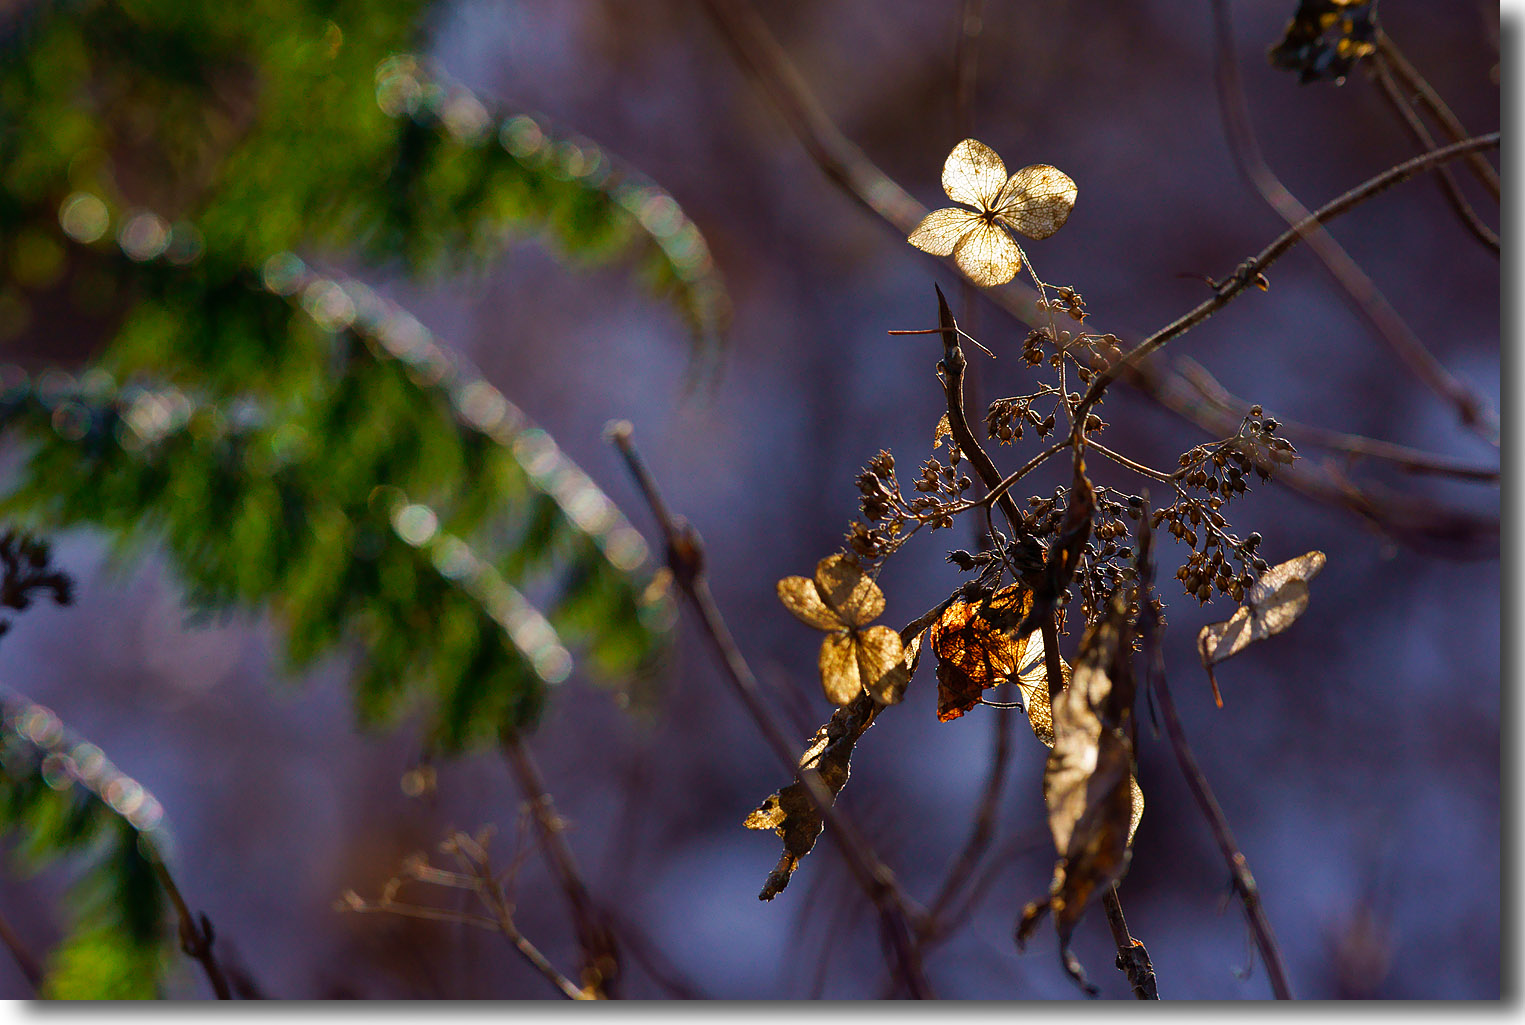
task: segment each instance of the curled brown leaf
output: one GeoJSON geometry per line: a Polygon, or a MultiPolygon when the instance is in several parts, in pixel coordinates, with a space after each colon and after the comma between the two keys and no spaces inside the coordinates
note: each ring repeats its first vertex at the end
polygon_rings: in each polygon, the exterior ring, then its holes
{"type": "Polygon", "coordinates": [[[938,719],[945,722],[960,717],[980,701],[983,690],[1016,678],[1029,641],[1000,625],[1021,620],[1032,607],[1032,592],[1014,583],[981,601],[954,601],[929,630],[928,642],[938,659],[938,719]]]}

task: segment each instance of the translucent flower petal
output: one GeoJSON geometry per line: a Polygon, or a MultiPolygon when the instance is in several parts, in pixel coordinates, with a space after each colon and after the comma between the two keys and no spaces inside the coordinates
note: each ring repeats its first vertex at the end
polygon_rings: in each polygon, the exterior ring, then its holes
{"type": "Polygon", "coordinates": [[[1078,188],[1068,175],[1049,165],[1031,165],[1013,174],[1005,186],[996,205],[1000,218],[1017,231],[1033,239],[1044,239],[1056,232],[1066,221],[1075,203],[1078,188]]]}
{"type": "Polygon", "coordinates": [[[947,158],[942,175],[942,183],[946,193],[953,200],[983,211],[993,210],[1007,182],[1005,166],[1000,157],[986,145],[974,139],[966,139],[956,145],[947,158]]]}
{"type": "Polygon", "coordinates": [[[962,239],[955,248],[953,256],[959,268],[978,285],[988,287],[1006,283],[1015,276],[1021,265],[1021,253],[1017,245],[1002,228],[994,224],[981,224],[962,239]]]}
{"type": "Polygon", "coordinates": [[[980,216],[966,209],[949,207],[932,211],[927,214],[908,238],[909,243],[931,254],[941,256],[950,256],[958,242],[981,223],[980,216]]]}

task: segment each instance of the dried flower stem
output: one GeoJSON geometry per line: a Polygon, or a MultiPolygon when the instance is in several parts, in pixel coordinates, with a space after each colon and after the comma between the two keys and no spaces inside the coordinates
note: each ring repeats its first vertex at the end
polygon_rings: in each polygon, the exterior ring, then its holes
{"type": "MultiPolygon", "coordinates": [[[[845,138],[825,113],[766,26],[741,0],[705,0],[705,6],[742,68],[774,104],[797,140],[826,176],[903,236],[909,234],[928,211],[845,138]]],[[[1415,500],[1394,504],[1387,496],[1372,496],[1330,471],[1292,466],[1281,469],[1278,480],[1312,501],[1348,511],[1385,535],[1423,551],[1441,551],[1453,558],[1496,558],[1499,532],[1498,521],[1415,500]]],[[[1122,377],[1131,386],[1211,436],[1225,434],[1224,418],[1191,398],[1193,390],[1176,373],[1125,359],[1123,367],[1107,381],[1122,377]]],[[[984,290],[987,297],[1023,324],[1034,326],[1043,319],[1036,293],[1018,281],[1002,288],[984,290]]],[[[1459,155],[1481,161],[1478,152],[1499,143],[1497,135],[1466,141],[1464,148],[1432,159],[1352,200],[1359,203],[1397,182],[1459,155]]],[[[1204,311],[1194,309],[1191,322],[1175,330],[1180,333],[1223,305],[1219,301],[1204,311]]],[[[1291,232],[1287,248],[1301,239],[1291,232]]],[[[953,267],[951,259],[931,257],[953,267]]]]}
{"type": "Polygon", "coordinates": [[[726,676],[770,748],[801,784],[817,812],[828,825],[850,871],[878,911],[883,935],[895,958],[901,980],[913,998],[932,998],[911,921],[921,916],[901,890],[890,869],[876,856],[853,823],[834,804],[833,797],[814,770],[803,768],[772,713],[763,702],[760,689],[709,590],[704,571],[704,551],[697,531],[670,513],[652,477],[634,447],[629,423],[621,422],[610,426],[608,436],[618,449],[659,524],[666,541],[667,563],[676,581],[697,612],[704,633],[725,668],[726,676]]]}

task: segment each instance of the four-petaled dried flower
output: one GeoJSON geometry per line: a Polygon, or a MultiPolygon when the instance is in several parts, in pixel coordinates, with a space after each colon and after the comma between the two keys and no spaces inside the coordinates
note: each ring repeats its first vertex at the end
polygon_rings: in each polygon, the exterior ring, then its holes
{"type": "Polygon", "coordinates": [[[806,624],[827,632],[820,651],[819,664],[825,696],[834,704],[843,707],[865,690],[883,705],[900,701],[910,677],[904,646],[898,633],[887,626],[867,626],[885,610],[883,591],[847,556],[840,553],[819,561],[813,580],[798,576],[785,577],[776,584],[779,597],[788,609],[806,624]]]}
{"type": "Polygon", "coordinates": [[[1077,189],[1073,179],[1050,165],[1031,165],[1008,177],[1002,159],[984,143],[968,138],[956,145],[946,160],[942,175],[943,187],[950,198],[975,209],[943,208],[929,212],[907,239],[912,245],[938,256],[952,255],[959,268],[976,284],[987,287],[1009,282],[1021,267],[1021,249],[1006,229],[1014,230],[1034,239],[1044,239],[1062,227],[1075,203],[1077,189]]]}

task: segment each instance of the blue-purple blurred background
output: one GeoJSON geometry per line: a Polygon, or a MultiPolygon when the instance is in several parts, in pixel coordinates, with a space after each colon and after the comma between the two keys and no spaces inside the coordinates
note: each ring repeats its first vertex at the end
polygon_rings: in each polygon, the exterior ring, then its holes
{"type": "MultiPolygon", "coordinates": [[[[703,532],[716,595],[757,675],[800,740],[828,715],[815,670],[818,638],[778,605],[773,583],[834,551],[856,509],[855,471],[880,448],[892,449],[909,479],[941,413],[934,339],[885,335],[935,323],[934,281],[959,303],[957,280],[831,184],[740,70],[698,3],[468,0],[440,5],[434,55],[446,72],[482,94],[543,111],[606,145],[671,191],[706,234],[729,287],[736,314],[722,376],[697,394],[684,390],[687,344],[676,316],[617,270],[572,274],[533,244],[514,249],[487,275],[428,290],[379,281],[549,430],[652,538],[652,524],[601,432],[607,419],[626,417],[668,500],[703,532]]],[[[1168,576],[1185,553],[1161,552],[1168,665],[1188,734],[1242,844],[1300,997],[1497,998],[1500,992],[1500,574],[1497,559],[1453,562],[1391,543],[1340,510],[1259,485],[1232,517],[1273,562],[1318,547],[1330,557],[1301,623],[1220,668],[1225,708],[1215,708],[1193,651],[1196,630],[1230,610],[1184,599],[1168,576]]],[[[513,851],[520,799],[501,761],[487,756],[441,765],[435,801],[407,798],[397,782],[417,757],[416,737],[355,734],[341,659],[299,680],[283,676],[269,624],[249,619],[189,624],[177,582],[155,561],[113,567],[94,535],[59,537],[58,564],[78,577],[77,604],[28,612],[5,641],[7,683],[47,704],[154,792],[168,809],[181,887],[215,921],[222,946],[273,997],[546,997],[550,990],[498,938],[462,927],[333,912],[346,887],[373,894],[410,851],[431,846],[449,829],[496,823],[501,856],[513,851]]],[[[742,817],[786,779],[685,617],[656,717],[638,721],[576,676],[555,695],[533,746],[593,890],[633,926],[626,992],[651,998],[687,990],[721,998],[881,996],[887,979],[873,916],[827,839],[771,905],[755,897],[779,850],[773,835],[742,830],[742,817]]],[[[1167,322],[1205,297],[1200,275],[1224,276],[1285,226],[1235,171],[1219,117],[1209,5],[1201,0],[1106,3],[987,3],[979,44],[973,132],[1016,166],[1052,162],[1079,183],[1079,204],[1062,232],[1027,248],[1046,280],[1079,288],[1096,323],[1133,339],[1167,322]]],[[[995,719],[1006,716],[1016,747],[994,847],[1002,865],[967,925],[928,956],[938,994],[962,998],[1076,998],[1045,927],[1022,955],[1010,937],[1020,907],[1047,891],[1053,860],[1039,789],[1044,754],[1017,713],[982,709],[940,725],[930,664],[861,742],[842,800],[913,896],[927,900],[965,839],[991,755],[995,719]]],[[[1272,414],[1490,465],[1498,458],[1351,313],[1313,257],[1299,249],[1274,268],[1269,292],[1253,291],[1166,350],[1165,362],[1187,356],[1272,414]]],[[[939,168],[953,142],[958,4],[879,0],[758,5],[828,112],[870,158],[927,204],[940,203],[939,168]]],[[[1133,932],[1147,944],[1166,998],[1259,999],[1270,993],[1218,854],[1164,741],[1141,730],[1139,775],[1148,803],[1122,897],[1133,932]]],[[[1414,180],[1345,217],[1332,230],[1443,364],[1496,405],[1499,397],[1499,262],[1463,230],[1432,180],[1414,180]]],[[[1264,60],[1294,4],[1234,3],[1236,43],[1255,129],[1271,167],[1312,207],[1415,152],[1374,86],[1359,69],[1344,86],[1299,83],[1264,60]]],[[[1499,126],[1498,10],[1490,4],[1383,0],[1384,27],[1474,132],[1499,126]]],[[[943,555],[973,542],[964,524],[914,541],[884,572],[888,623],[909,622],[959,582],[943,555]]],[[[1119,391],[1107,402],[1108,442],[1160,467],[1206,436],[1137,394],[1119,391]]],[[[981,300],[964,322],[1000,359],[975,358],[982,399],[1026,391],[1022,326],[981,300]]],[[[520,926],[555,960],[570,966],[576,946],[560,894],[532,856],[517,878],[520,926]]],[[[1496,517],[1497,487],[1413,476],[1357,461],[1351,477],[1496,517]]],[[[1108,997],[1129,995],[1099,911],[1081,925],[1075,950],[1108,997]]],[[[0,886],[7,915],[36,936],[49,934],[55,879],[0,886]]],[[[0,989],[21,992],[12,966],[0,962],[0,989]]],[[[997,451],[1009,471],[1037,448],[997,451]]],[[[1487,219],[1497,210],[1467,184],[1487,219]]]]}

